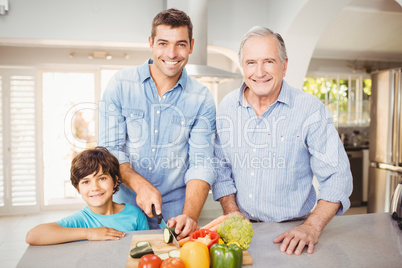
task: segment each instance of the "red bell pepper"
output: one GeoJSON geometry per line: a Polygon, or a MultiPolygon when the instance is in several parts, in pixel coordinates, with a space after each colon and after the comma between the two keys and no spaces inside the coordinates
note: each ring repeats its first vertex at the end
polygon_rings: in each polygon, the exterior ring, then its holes
{"type": "Polygon", "coordinates": [[[218,243],[219,238],[219,234],[217,232],[208,230],[209,229],[199,229],[201,230],[194,231],[194,232],[190,234],[190,236],[189,240],[192,241],[196,241],[201,242],[205,244],[210,248],[213,244],[218,243]],[[208,235],[210,240],[209,242],[207,238],[205,240],[201,238],[203,238],[208,237],[208,235]]]}

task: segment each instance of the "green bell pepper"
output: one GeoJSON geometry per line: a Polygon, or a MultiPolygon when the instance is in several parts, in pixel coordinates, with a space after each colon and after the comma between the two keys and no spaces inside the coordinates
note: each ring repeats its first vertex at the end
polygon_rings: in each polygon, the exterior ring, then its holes
{"type": "Polygon", "coordinates": [[[230,244],[228,247],[226,244],[220,244],[216,243],[218,244],[213,244],[210,249],[210,253],[211,261],[212,268],[240,268],[242,267],[243,257],[243,253],[241,248],[234,244],[230,244]]]}

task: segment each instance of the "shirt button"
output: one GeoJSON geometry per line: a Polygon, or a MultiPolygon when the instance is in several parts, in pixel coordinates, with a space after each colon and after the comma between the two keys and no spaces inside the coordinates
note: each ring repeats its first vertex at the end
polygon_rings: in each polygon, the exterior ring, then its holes
{"type": "Polygon", "coordinates": [[[132,117],[135,115],[132,113],[129,115],[132,117]]]}
{"type": "Polygon", "coordinates": [[[254,172],[251,172],[251,176],[254,176],[254,172]]]}
{"type": "Polygon", "coordinates": [[[181,121],[181,124],[184,125],[184,121],[181,121]]]}
{"type": "Polygon", "coordinates": [[[251,217],[254,217],[254,214],[251,214],[251,217]]]}
{"type": "Polygon", "coordinates": [[[166,99],[166,96],[164,94],[163,99],[166,99]]]}
{"type": "Polygon", "coordinates": [[[156,130],[153,132],[158,133],[158,130],[156,130]]]}
{"type": "Polygon", "coordinates": [[[157,110],[157,114],[160,114],[160,110],[157,110]]]}
{"type": "Polygon", "coordinates": [[[252,194],[249,194],[249,198],[252,198],[252,194]]]}
{"type": "Polygon", "coordinates": [[[253,148],[253,152],[256,152],[256,150],[257,149],[253,148]]]}
{"type": "Polygon", "coordinates": [[[155,152],[155,148],[152,148],[152,152],[155,152]]]}
{"type": "Polygon", "coordinates": [[[152,167],[147,168],[149,169],[150,172],[152,169],[152,167]]]}

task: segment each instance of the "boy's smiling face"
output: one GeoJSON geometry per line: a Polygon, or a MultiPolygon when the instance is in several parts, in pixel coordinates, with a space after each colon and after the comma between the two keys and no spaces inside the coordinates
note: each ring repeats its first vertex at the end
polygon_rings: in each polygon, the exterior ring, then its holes
{"type": "Polygon", "coordinates": [[[117,183],[114,182],[112,177],[108,174],[104,174],[101,167],[99,171],[96,175],[94,171],[94,173],[85,177],[79,181],[77,189],[88,206],[94,213],[101,214],[108,214],[110,213],[109,209],[113,206],[112,197],[114,189],[117,183]]]}

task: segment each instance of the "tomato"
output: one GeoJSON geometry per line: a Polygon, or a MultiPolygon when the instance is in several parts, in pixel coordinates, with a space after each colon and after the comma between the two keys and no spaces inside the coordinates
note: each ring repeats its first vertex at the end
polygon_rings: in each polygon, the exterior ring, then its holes
{"type": "Polygon", "coordinates": [[[162,263],[161,268],[185,268],[185,264],[184,263],[180,258],[176,257],[172,257],[165,259],[162,263]]]}
{"type": "Polygon", "coordinates": [[[162,262],[161,258],[156,255],[152,254],[148,254],[141,257],[138,264],[138,268],[160,268],[162,262]]]}

